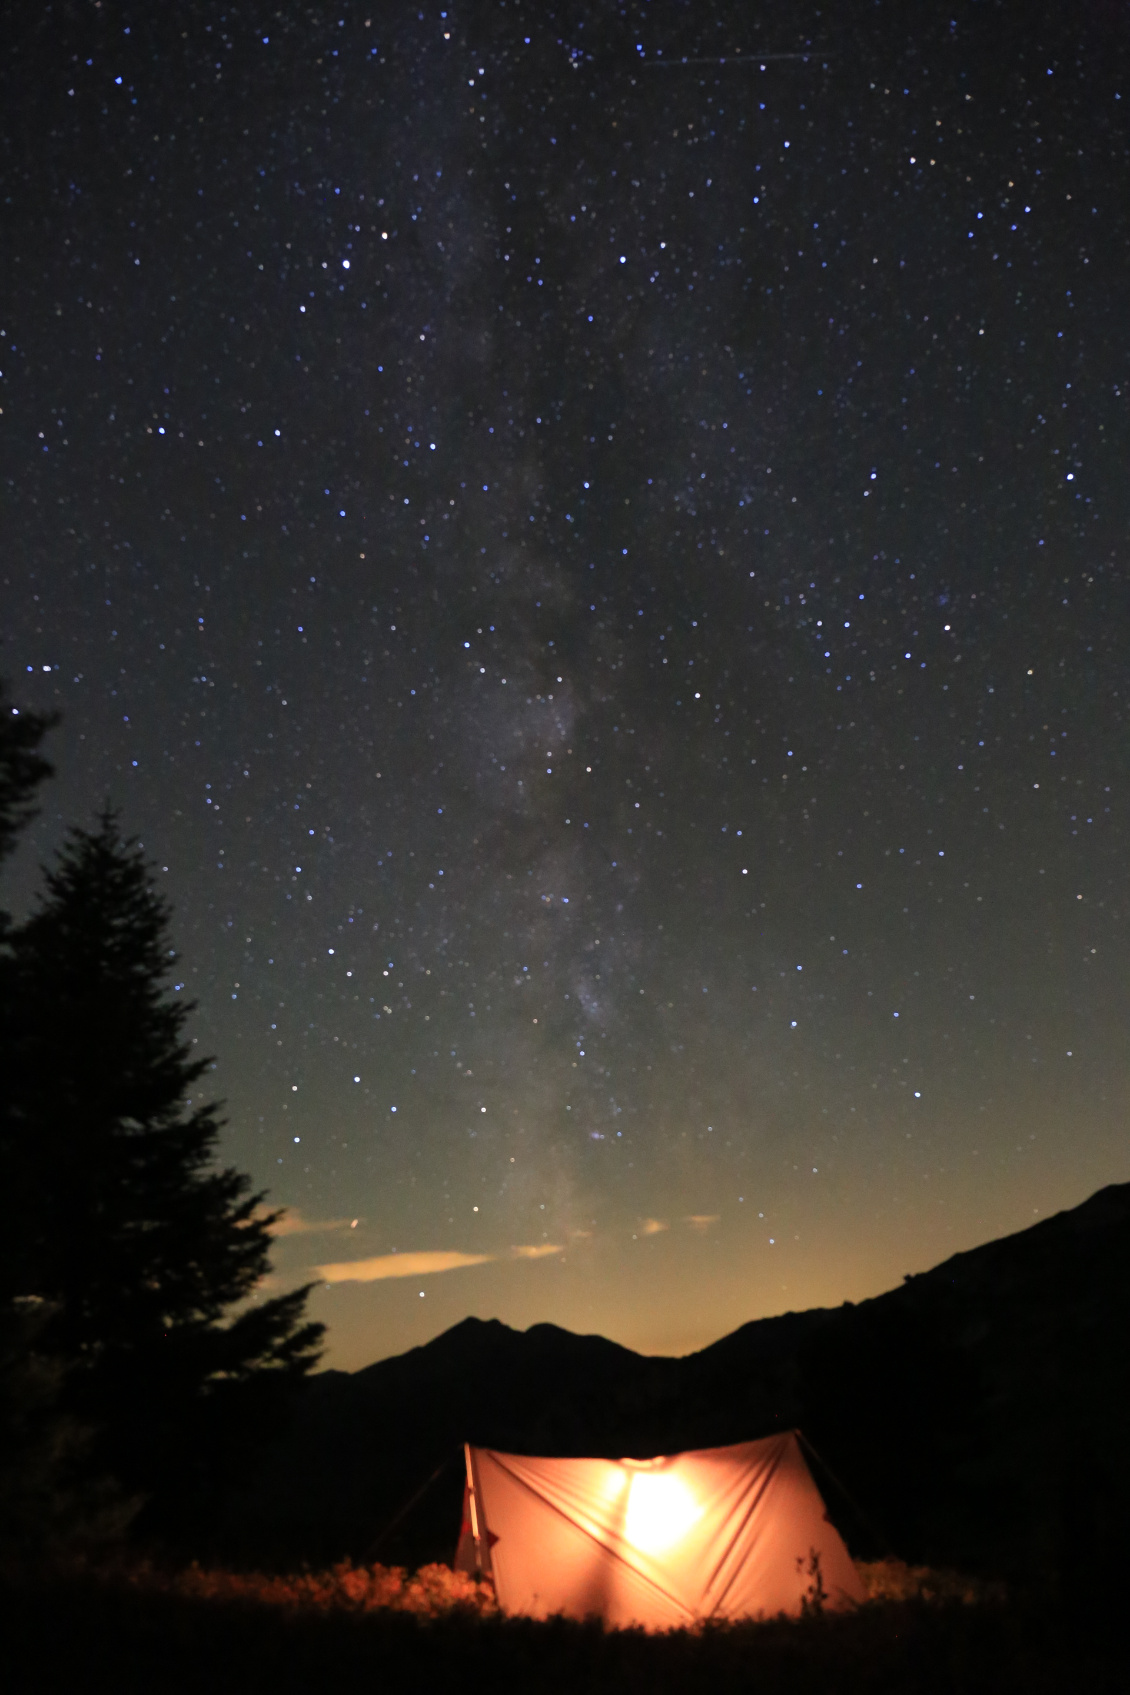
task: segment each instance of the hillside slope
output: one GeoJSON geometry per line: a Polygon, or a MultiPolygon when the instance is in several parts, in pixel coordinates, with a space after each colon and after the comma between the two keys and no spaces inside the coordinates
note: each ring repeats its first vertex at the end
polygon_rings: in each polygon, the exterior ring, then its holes
{"type": "Polygon", "coordinates": [[[311,1380],[288,1438],[268,1455],[253,1494],[237,1504],[221,1534],[224,1551],[246,1557],[319,1560],[345,1553],[409,1560],[449,1557],[458,1521],[463,1441],[526,1452],[647,1455],[752,1438],[780,1428],[799,1427],[813,1445],[815,1469],[832,1513],[855,1551],[1006,1574],[1058,1574],[1112,1563],[1130,1503],[1130,1466],[1124,1441],[1130,1397],[1130,1188],[1129,1184],[1106,1188],[1077,1208],[953,1258],[872,1301],[755,1321],[683,1360],[643,1357],[606,1340],[540,1324],[521,1334],[498,1322],[468,1319],[424,1346],[351,1374],[327,1372],[311,1380]],[[423,1496],[389,1529],[389,1523],[424,1484],[423,1496]]]}

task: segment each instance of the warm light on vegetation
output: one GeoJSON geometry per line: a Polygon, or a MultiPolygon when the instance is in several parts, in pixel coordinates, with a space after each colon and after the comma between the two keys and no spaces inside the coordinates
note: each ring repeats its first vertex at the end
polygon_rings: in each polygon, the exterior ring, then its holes
{"type": "Polygon", "coordinates": [[[195,1564],[172,1576],[145,1565],[134,1568],[126,1577],[130,1586],[145,1590],[159,1590],[196,1600],[250,1603],[285,1609],[344,1610],[360,1612],[397,1611],[433,1618],[456,1612],[486,1615],[497,1612],[493,1588],[443,1564],[428,1564],[411,1573],[401,1566],[355,1565],[345,1560],[327,1570],[278,1575],[203,1568],[195,1564]]]}

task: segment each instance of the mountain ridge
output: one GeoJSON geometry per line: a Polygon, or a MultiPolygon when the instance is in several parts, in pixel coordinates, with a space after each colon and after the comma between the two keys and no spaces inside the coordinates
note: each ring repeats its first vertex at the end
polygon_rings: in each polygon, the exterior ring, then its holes
{"type": "Polygon", "coordinates": [[[226,1552],[283,1557],[449,1558],[458,1522],[463,1441],[512,1451],[640,1457],[749,1439],[784,1428],[801,1428],[818,1456],[827,1504],[857,1554],[887,1554],[996,1575],[1068,1573],[1085,1545],[1088,1559],[1118,1559],[1122,1524],[1130,1505],[1130,1465],[1123,1451],[1130,1392],[1130,1183],[1104,1187],[1081,1205],[961,1253],[867,1301],[759,1318],[687,1356],[644,1356],[609,1340],[542,1323],[518,1332],[496,1320],[467,1319],[419,1347],[351,1373],[323,1372],[308,1381],[289,1432],[265,1455],[261,1475],[218,1532],[226,1552]]]}

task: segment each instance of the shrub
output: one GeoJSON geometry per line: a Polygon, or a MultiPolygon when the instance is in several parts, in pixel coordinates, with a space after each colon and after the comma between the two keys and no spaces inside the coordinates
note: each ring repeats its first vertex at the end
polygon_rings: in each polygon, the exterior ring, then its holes
{"type": "Polygon", "coordinates": [[[948,1570],[909,1565],[895,1557],[871,1562],[855,1561],[856,1569],[864,1586],[868,1602],[900,1602],[920,1600],[932,1602],[960,1602],[970,1605],[1005,1599],[1005,1585],[988,1582],[948,1570]]]}

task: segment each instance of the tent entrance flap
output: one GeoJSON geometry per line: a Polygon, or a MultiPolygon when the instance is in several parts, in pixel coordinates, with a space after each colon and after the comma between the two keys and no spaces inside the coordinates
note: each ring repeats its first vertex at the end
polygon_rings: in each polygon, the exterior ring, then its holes
{"type": "Polygon", "coordinates": [[[649,1462],[521,1456],[468,1446],[464,1520],[456,1564],[491,1577],[504,1614],[598,1616],[610,1624],[670,1628],[702,1619],[799,1614],[810,1591],[813,1554],[831,1607],[862,1601],[864,1592],[845,1545],[830,1521],[793,1431],[750,1443],[661,1457],[649,1462]]]}

